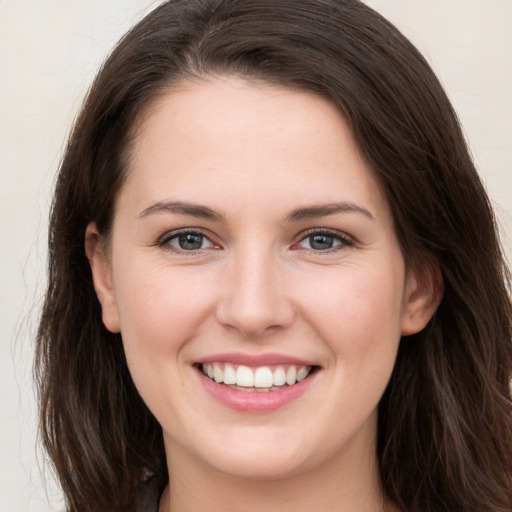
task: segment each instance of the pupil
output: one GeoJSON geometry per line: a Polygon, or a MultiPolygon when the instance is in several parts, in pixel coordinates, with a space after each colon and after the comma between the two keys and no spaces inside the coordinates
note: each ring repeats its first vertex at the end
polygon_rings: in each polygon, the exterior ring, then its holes
{"type": "Polygon", "coordinates": [[[181,249],[188,250],[196,250],[201,248],[203,239],[203,235],[199,234],[185,234],[179,236],[179,245],[181,249]]]}
{"type": "Polygon", "coordinates": [[[333,245],[333,237],[328,235],[311,235],[310,238],[310,244],[313,249],[322,250],[330,249],[333,245]]]}

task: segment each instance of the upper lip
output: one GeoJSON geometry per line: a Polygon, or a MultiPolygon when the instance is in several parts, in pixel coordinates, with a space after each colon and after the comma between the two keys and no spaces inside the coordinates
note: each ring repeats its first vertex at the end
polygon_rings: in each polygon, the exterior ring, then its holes
{"type": "Polygon", "coordinates": [[[303,359],[291,356],[275,353],[258,354],[236,353],[221,353],[202,358],[196,362],[203,364],[221,362],[252,367],[271,365],[277,365],[281,364],[285,365],[312,366],[318,366],[310,361],[303,359]]]}

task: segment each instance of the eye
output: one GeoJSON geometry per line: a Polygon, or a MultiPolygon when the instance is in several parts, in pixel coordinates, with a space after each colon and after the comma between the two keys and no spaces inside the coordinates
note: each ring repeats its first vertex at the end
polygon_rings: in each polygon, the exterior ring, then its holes
{"type": "Polygon", "coordinates": [[[336,248],[340,246],[349,246],[353,245],[353,241],[346,236],[338,232],[324,231],[320,231],[316,230],[309,233],[299,241],[297,245],[299,248],[317,251],[328,251],[336,248]]]}
{"type": "Polygon", "coordinates": [[[173,250],[184,252],[191,252],[214,247],[214,245],[205,234],[195,231],[180,231],[178,232],[172,233],[164,237],[159,244],[160,246],[169,247],[173,250]]]}

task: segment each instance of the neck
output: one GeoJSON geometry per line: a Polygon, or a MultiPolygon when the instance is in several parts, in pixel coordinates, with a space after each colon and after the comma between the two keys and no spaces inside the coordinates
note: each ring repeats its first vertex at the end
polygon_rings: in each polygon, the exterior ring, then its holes
{"type": "Polygon", "coordinates": [[[271,510],[275,512],[309,512],[313,510],[321,510],[325,512],[398,512],[386,498],[381,487],[375,454],[375,450],[369,451],[363,456],[360,454],[346,454],[346,457],[334,456],[320,468],[271,480],[255,480],[239,478],[219,472],[210,466],[206,466],[192,457],[185,457],[175,451],[180,447],[172,446],[174,456],[169,459],[170,485],[166,488],[160,504],[159,512],[196,512],[201,509],[211,512],[253,512],[261,510],[271,510]]]}

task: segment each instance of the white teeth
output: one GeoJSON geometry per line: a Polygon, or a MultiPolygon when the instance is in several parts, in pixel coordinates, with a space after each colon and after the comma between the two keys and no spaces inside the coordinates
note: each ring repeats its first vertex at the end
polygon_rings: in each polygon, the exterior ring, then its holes
{"type": "Polygon", "coordinates": [[[223,380],[224,384],[227,384],[232,385],[237,383],[236,374],[236,373],[233,367],[229,365],[225,365],[224,372],[224,376],[223,380]]]}
{"type": "Polygon", "coordinates": [[[273,375],[271,370],[267,367],[261,367],[256,370],[254,377],[254,386],[258,388],[265,388],[272,387],[273,383],[273,375]]]}
{"type": "Polygon", "coordinates": [[[297,377],[296,375],[297,382],[300,382],[306,378],[309,373],[308,369],[305,367],[301,367],[297,372],[297,377]]]}
{"type": "Polygon", "coordinates": [[[202,372],[215,382],[242,388],[252,388],[258,391],[268,391],[272,388],[281,387],[286,385],[291,386],[303,380],[310,374],[312,367],[308,366],[299,366],[291,365],[287,367],[279,366],[273,369],[267,366],[263,366],[256,368],[251,368],[247,366],[241,365],[235,368],[233,365],[225,363],[206,363],[202,365],[202,372]]]}
{"type": "Polygon", "coordinates": [[[254,387],[254,375],[252,371],[249,367],[243,366],[238,366],[236,373],[236,385],[244,387],[254,387]]]}
{"type": "Polygon", "coordinates": [[[221,367],[216,363],[213,366],[213,376],[214,380],[218,383],[223,382],[223,371],[221,367]]]}
{"type": "Polygon", "coordinates": [[[274,371],[273,376],[273,384],[276,386],[281,386],[285,384],[286,382],[286,374],[283,368],[279,367],[274,371]]]}
{"type": "Polygon", "coordinates": [[[297,371],[295,366],[290,366],[286,374],[286,384],[291,385],[295,384],[296,380],[297,371]]]}

